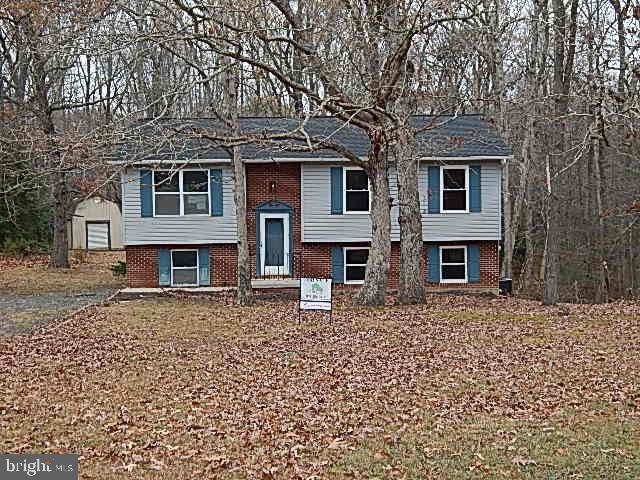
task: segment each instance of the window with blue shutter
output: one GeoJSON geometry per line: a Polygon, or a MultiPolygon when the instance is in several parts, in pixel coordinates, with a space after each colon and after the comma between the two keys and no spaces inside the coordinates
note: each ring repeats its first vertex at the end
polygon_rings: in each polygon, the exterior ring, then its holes
{"type": "Polygon", "coordinates": [[[343,167],[331,167],[331,214],[342,215],[343,213],[343,167]]]}
{"type": "Polygon", "coordinates": [[[210,200],[211,204],[211,216],[223,216],[223,186],[222,169],[210,169],[210,186],[211,196],[210,200]]]}
{"type": "Polygon", "coordinates": [[[469,210],[472,212],[481,212],[482,205],[481,204],[481,165],[471,165],[469,171],[469,187],[470,191],[469,194],[470,195],[469,202],[469,210]]]}
{"type": "Polygon", "coordinates": [[[210,286],[210,267],[209,248],[207,247],[198,248],[199,279],[199,286],[210,286]]]}
{"type": "Polygon", "coordinates": [[[171,286],[171,253],[169,249],[160,249],[158,253],[158,270],[159,286],[171,286]]]}
{"type": "Polygon", "coordinates": [[[480,283],[480,249],[479,245],[475,244],[467,245],[467,259],[468,279],[469,283],[480,283]]]}
{"type": "Polygon", "coordinates": [[[153,178],[151,170],[139,170],[140,178],[140,194],[141,216],[144,218],[153,216],[153,178]]]}
{"type": "Polygon", "coordinates": [[[331,251],[332,261],[332,275],[333,283],[339,284],[344,283],[344,251],[342,247],[332,247],[331,251]]]}
{"type": "Polygon", "coordinates": [[[428,276],[428,281],[432,283],[440,283],[440,247],[437,245],[429,245],[427,249],[428,276]]]}
{"type": "Polygon", "coordinates": [[[428,166],[428,186],[429,190],[428,195],[428,213],[435,214],[440,213],[440,166],[428,166]]]}

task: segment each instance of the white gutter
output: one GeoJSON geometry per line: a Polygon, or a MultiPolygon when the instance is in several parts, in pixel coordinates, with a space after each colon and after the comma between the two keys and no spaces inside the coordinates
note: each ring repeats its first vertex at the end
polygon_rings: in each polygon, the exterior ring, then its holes
{"type": "MultiPolygon", "coordinates": [[[[112,165],[125,165],[129,166],[144,165],[182,165],[191,163],[200,164],[227,164],[231,163],[231,159],[208,159],[176,160],[143,160],[130,162],[126,161],[108,161],[107,164],[112,165]]],[[[313,158],[277,157],[270,158],[257,158],[245,159],[244,163],[252,164],[261,163],[307,163],[312,162],[316,163],[320,162],[335,163],[349,163],[349,160],[342,157],[321,157],[313,158]]],[[[504,162],[508,160],[513,160],[514,156],[510,155],[508,156],[466,156],[444,157],[422,157],[419,161],[436,161],[440,162],[455,161],[499,161],[504,162]]],[[[359,157],[365,162],[368,157],[359,157]]]]}

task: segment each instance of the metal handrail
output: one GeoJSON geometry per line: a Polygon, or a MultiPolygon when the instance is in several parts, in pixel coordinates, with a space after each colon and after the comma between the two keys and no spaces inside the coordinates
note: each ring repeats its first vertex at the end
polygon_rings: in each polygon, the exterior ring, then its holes
{"type": "MultiPolygon", "coordinates": [[[[290,252],[288,256],[288,265],[267,265],[264,270],[269,269],[268,273],[259,268],[257,255],[253,255],[250,260],[251,268],[251,277],[255,279],[260,279],[264,278],[273,279],[286,279],[299,278],[299,269],[296,261],[299,259],[299,255],[294,255],[294,252],[290,252]]],[[[281,258],[275,258],[265,263],[280,263],[281,258]]]]}

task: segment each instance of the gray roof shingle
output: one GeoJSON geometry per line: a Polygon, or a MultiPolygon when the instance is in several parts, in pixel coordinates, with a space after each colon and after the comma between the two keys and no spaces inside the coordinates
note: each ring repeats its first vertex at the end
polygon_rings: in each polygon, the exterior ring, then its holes
{"type": "MultiPolygon", "coordinates": [[[[210,140],[198,137],[194,132],[203,131],[222,131],[221,123],[214,119],[163,119],[141,122],[127,133],[126,139],[117,151],[113,160],[128,163],[143,161],[189,161],[229,159],[228,152],[210,140]]],[[[414,126],[418,129],[425,129],[417,135],[419,151],[422,157],[505,157],[511,155],[511,151],[492,124],[480,115],[460,115],[456,116],[414,116],[414,126]]],[[[369,139],[363,130],[332,117],[313,117],[308,120],[305,129],[310,136],[330,140],[345,147],[359,157],[365,157],[370,147],[369,139]]],[[[286,146],[301,145],[301,142],[287,141],[279,144],[259,143],[246,144],[241,147],[243,159],[275,159],[282,158],[319,159],[340,157],[335,151],[324,149],[311,152],[292,151],[286,146]]],[[[239,120],[242,134],[279,133],[290,132],[300,125],[300,119],[276,117],[244,117],[239,120]]]]}

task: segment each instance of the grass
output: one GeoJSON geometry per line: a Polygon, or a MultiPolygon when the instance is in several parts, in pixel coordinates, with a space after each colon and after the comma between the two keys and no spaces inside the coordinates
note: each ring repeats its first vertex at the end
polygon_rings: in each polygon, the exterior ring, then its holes
{"type": "MultiPolygon", "coordinates": [[[[6,309],[3,313],[4,316],[11,319],[12,329],[12,333],[27,333],[31,331],[36,327],[61,315],[60,311],[53,309],[39,309],[35,308],[22,310],[14,309],[6,309]]],[[[3,334],[2,323],[2,316],[0,316],[0,334],[3,334]]]]}
{"type": "Polygon", "coordinates": [[[542,423],[526,421],[519,422],[489,417],[481,417],[470,419],[461,424],[445,427],[435,424],[415,432],[394,436],[385,441],[377,439],[359,444],[356,450],[335,463],[330,474],[336,478],[352,478],[362,473],[377,478],[384,478],[394,471],[407,479],[436,478],[461,479],[492,478],[553,479],[582,478],[633,479],[640,478],[640,459],[639,455],[640,433],[638,423],[616,417],[613,411],[601,418],[561,416],[542,423]]]}
{"type": "Polygon", "coordinates": [[[124,277],[115,277],[109,269],[110,265],[123,254],[108,252],[103,253],[98,253],[82,259],[82,264],[78,260],[72,261],[72,267],[68,269],[52,269],[42,263],[28,263],[15,265],[10,268],[3,268],[0,277],[0,293],[27,294],[35,294],[49,292],[57,292],[74,293],[103,288],[115,289],[124,287],[124,277]]]}
{"type": "Polygon", "coordinates": [[[0,338],[0,450],[7,452],[80,452],[82,478],[142,479],[185,478],[359,478],[454,479],[497,478],[532,479],[600,478],[629,479],[640,477],[640,326],[637,303],[597,309],[586,307],[547,309],[512,299],[437,297],[424,306],[361,310],[339,302],[332,326],[323,315],[298,325],[295,304],[263,302],[252,308],[239,308],[223,297],[216,299],[184,298],[154,299],[114,303],[49,326],[29,337],[0,338]]]}

